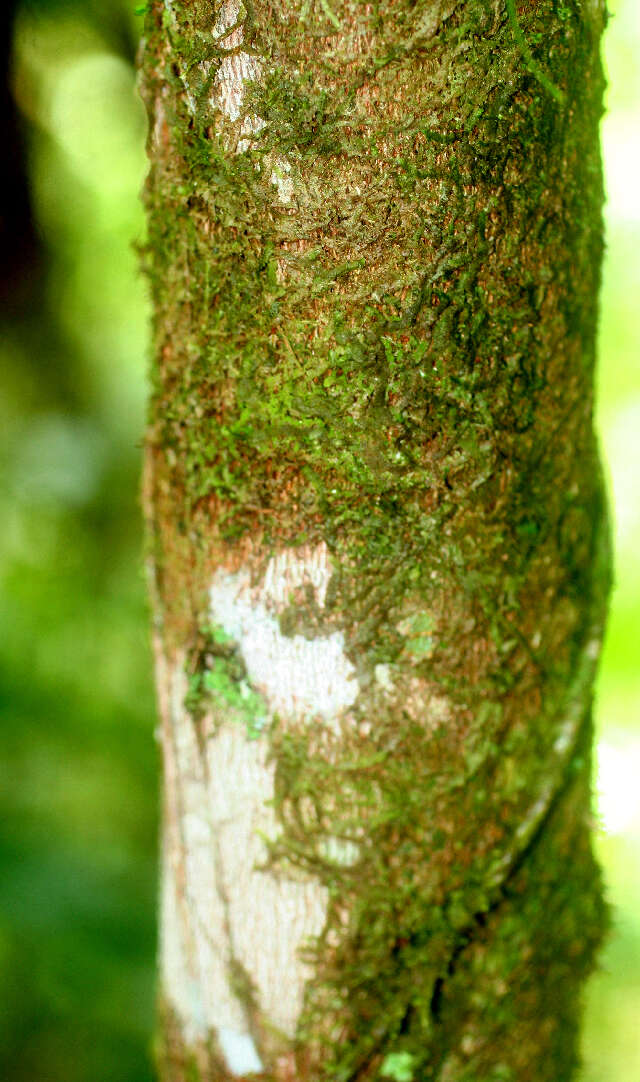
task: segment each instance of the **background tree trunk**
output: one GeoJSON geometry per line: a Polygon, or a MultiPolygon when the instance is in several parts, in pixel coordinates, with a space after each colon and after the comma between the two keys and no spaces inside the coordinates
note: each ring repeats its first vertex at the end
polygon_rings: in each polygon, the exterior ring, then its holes
{"type": "Polygon", "coordinates": [[[600,0],[348,0],[154,1],[147,16],[141,80],[150,116],[147,267],[155,309],[153,382],[145,488],[165,771],[161,938],[162,1058],[165,1079],[403,1080],[438,1082],[565,1082],[575,1073],[579,994],[606,921],[589,839],[590,701],[609,581],[606,515],[592,424],[592,380],[601,246],[601,182],[597,135],[603,88],[597,46],[605,15],[600,0]]]}

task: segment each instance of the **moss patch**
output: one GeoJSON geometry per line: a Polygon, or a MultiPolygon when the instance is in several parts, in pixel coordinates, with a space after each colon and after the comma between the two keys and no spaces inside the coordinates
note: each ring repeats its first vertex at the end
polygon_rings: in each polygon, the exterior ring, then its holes
{"type": "MultiPolygon", "coordinates": [[[[167,649],[194,639],[213,569],[245,558],[258,578],[275,549],[325,541],[335,562],[331,596],[312,628],[341,630],[362,690],[340,741],[317,726],[293,733],[283,718],[268,733],[276,769],[276,809],[284,832],[269,854],[273,870],[310,872],[327,886],[331,899],[326,933],[308,951],[316,969],[301,1027],[298,1078],[349,1082],[380,1077],[392,1056],[414,1057],[417,1078],[435,1082],[529,1077],[517,1056],[542,1057],[549,1082],[570,1077],[574,1056],[577,991],[601,931],[604,916],[583,827],[588,810],[588,756],[577,749],[587,737],[594,640],[600,638],[608,584],[607,527],[592,421],[592,384],[600,257],[602,185],[597,140],[603,86],[598,54],[599,16],[577,0],[508,3],[383,0],[372,5],[256,1],[240,10],[245,50],[259,59],[261,75],[245,88],[241,116],[233,122],[215,106],[215,82],[226,47],[212,35],[209,5],[175,3],[177,23],[167,31],[157,3],[148,17],[144,80],[154,136],[146,198],[150,227],[146,263],[155,306],[153,389],[149,433],[151,537],[167,649]],[[545,1015],[534,1033],[527,980],[509,952],[535,950],[526,929],[540,928],[558,891],[549,958],[585,923],[585,950],[574,970],[535,962],[536,1004],[545,1015]],[[505,975],[509,995],[500,1004],[476,963],[488,928],[486,954],[505,975]],[[328,836],[358,846],[358,863],[347,867],[325,858],[328,836]],[[490,1052],[474,1043],[481,996],[492,1011],[490,1052]],[[570,836],[582,853],[566,893],[561,886],[570,836]],[[538,890],[527,871],[546,852],[550,879],[538,890]],[[293,196],[283,203],[272,178],[285,162],[293,196]],[[549,1033],[559,988],[570,1007],[549,1033]]],[[[233,656],[212,650],[213,661],[192,668],[194,704],[213,694],[240,711],[242,691],[233,656]]],[[[292,633],[308,617],[293,610],[281,618],[292,633]]]]}
{"type": "Polygon", "coordinates": [[[268,710],[264,699],[251,686],[242,656],[234,640],[219,627],[212,627],[201,630],[196,647],[191,650],[187,662],[188,688],[184,704],[191,717],[197,722],[207,713],[211,711],[215,717],[233,718],[244,724],[249,740],[257,739],[268,723],[268,710]]]}

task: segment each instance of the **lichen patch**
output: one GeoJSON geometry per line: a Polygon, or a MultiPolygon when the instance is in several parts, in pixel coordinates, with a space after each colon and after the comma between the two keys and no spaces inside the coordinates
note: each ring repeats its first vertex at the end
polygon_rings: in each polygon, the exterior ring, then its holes
{"type": "Polygon", "coordinates": [[[290,636],[282,633],[277,616],[285,610],[292,592],[304,585],[310,585],[321,608],[324,603],[328,579],[326,557],[317,551],[311,553],[308,560],[293,549],[279,554],[269,561],[262,584],[252,588],[249,570],[241,570],[233,574],[221,569],[214,576],[209,592],[211,621],[237,642],[253,688],[260,692],[274,715],[297,722],[312,718],[333,722],[356,701],[359,689],[355,668],[346,655],[344,633],[336,631],[309,639],[300,634],[290,636]]]}

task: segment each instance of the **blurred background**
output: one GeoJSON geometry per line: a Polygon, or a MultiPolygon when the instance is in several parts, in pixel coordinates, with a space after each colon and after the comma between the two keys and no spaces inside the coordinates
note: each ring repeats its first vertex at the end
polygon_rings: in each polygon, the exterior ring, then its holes
{"type": "MultiPolygon", "coordinates": [[[[0,15],[0,46],[8,78],[0,89],[5,194],[0,209],[0,354],[3,386],[0,404],[0,956],[0,1076],[14,1082],[145,1082],[152,1079],[156,876],[157,768],[138,491],[144,408],[148,305],[132,245],[144,236],[139,196],[145,171],[145,119],[135,91],[134,61],[141,21],[132,0],[5,0],[0,15]]],[[[582,1082],[638,1082],[640,1075],[640,614],[640,364],[637,314],[640,300],[640,12],[636,0],[609,0],[613,15],[604,48],[610,84],[603,136],[608,192],[608,243],[602,304],[598,420],[615,510],[617,582],[598,692],[598,849],[614,911],[614,929],[588,988],[582,1082]]]]}

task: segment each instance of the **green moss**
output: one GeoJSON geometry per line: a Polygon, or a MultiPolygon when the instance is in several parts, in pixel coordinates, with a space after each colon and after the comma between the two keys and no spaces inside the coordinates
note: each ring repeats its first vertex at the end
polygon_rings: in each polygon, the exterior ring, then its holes
{"type": "Polygon", "coordinates": [[[396,1082],[411,1082],[414,1077],[413,1071],[414,1057],[409,1052],[391,1052],[385,1058],[381,1066],[380,1072],[382,1077],[392,1079],[396,1082]]]}
{"type": "Polygon", "coordinates": [[[198,637],[198,645],[189,652],[187,663],[188,688],[184,703],[185,708],[197,723],[207,712],[212,712],[214,717],[232,718],[244,724],[249,740],[257,739],[268,723],[268,711],[263,697],[251,688],[243,659],[233,639],[220,627],[203,628],[198,637]]]}
{"type": "Polygon", "coordinates": [[[399,629],[406,638],[404,649],[406,653],[416,660],[420,660],[429,657],[433,651],[434,642],[431,633],[434,629],[434,622],[430,613],[418,612],[409,617],[399,625],[399,629]]]}
{"type": "MultiPolygon", "coordinates": [[[[565,100],[565,96],[562,90],[552,82],[534,57],[520,25],[514,0],[505,0],[507,9],[515,37],[520,47],[524,61],[543,87],[557,101],[562,105],[565,100]]],[[[570,12],[568,8],[560,7],[558,17],[565,19],[570,18],[570,12]]],[[[539,34],[538,41],[543,37],[539,34]]]]}
{"type": "MultiPolygon", "coordinates": [[[[433,1082],[496,1078],[558,1082],[573,1071],[577,990],[604,924],[598,883],[585,839],[588,756],[575,750],[587,737],[593,639],[600,637],[608,582],[605,514],[591,414],[602,189],[597,143],[602,87],[595,18],[575,0],[504,7],[473,0],[458,4],[434,35],[432,3],[343,4],[340,34],[321,2],[245,9],[246,43],[262,60],[262,75],[245,92],[244,110],[264,123],[238,154],[238,125],[211,109],[209,96],[223,53],[206,38],[207,71],[203,70],[202,14],[182,4],[172,42],[183,68],[172,80],[157,9],[148,21],[147,99],[167,122],[166,149],[156,147],[146,197],[149,216],[148,271],[156,308],[154,386],[149,441],[153,463],[154,546],[167,642],[185,643],[185,626],[198,626],[209,574],[224,552],[251,551],[256,576],[274,548],[326,542],[334,562],[332,592],[323,612],[297,601],[279,616],[283,634],[342,632],[362,687],[346,735],[319,748],[314,727],[292,734],[281,721],[269,730],[281,834],[269,852],[273,870],[311,873],[328,888],[328,928],[308,952],[318,976],[309,990],[299,1039],[313,1050],[310,1078],[355,1082],[377,1077],[394,1054],[414,1057],[414,1077],[433,1082]],[[569,1002],[556,1038],[532,1022],[555,1015],[534,987],[569,1002]],[[359,846],[355,868],[325,859],[329,836],[359,846]],[[545,1050],[544,1066],[533,1077],[518,1059],[519,1018],[524,1018],[524,1051],[545,1050]],[[585,946],[573,974],[560,958],[583,921],[585,946]],[[286,161],[294,195],[287,204],[278,199],[272,175],[286,161]],[[566,891],[559,885],[574,841],[581,853],[566,891]],[[484,1008],[491,1014],[491,1046],[477,1045],[484,1008]],[[526,869],[543,867],[548,869],[538,890],[526,869]],[[536,959],[535,980],[521,965],[525,953],[536,959]],[[554,929],[541,931],[555,896],[554,929]],[[377,665],[390,665],[388,682],[374,679],[377,665]],[[537,954],[530,928],[547,944],[537,954]]],[[[224,643],[207,640],[189,659],[194,714],[212,700],[248,722],[260,705],[244,699],[237,655],[224,643]]]]}
{"type": "Polygon", "coordinates": [[[292,76],[283,69],[269,70],[260,82],[250,84],[246,91],[247,109],[255,113],[266,124],[257,135],[254,147],[261,152],[276,149],[279,154],[294,155],[294,159],[321,154],[335,154],[343,141],[342,130],[349,107],[348,102],[335,103],[327,89],[319,88],[315,77],[309,72],[300,72],[292,76]]]}

